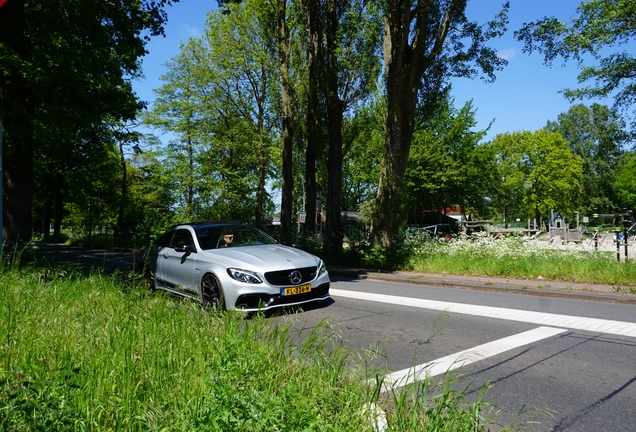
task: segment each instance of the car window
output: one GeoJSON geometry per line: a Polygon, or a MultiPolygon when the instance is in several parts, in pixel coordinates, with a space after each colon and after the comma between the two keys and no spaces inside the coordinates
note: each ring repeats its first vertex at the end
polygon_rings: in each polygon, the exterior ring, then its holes
{"type": "Polygon", "coordinates": [[[206,229],[197,229],[196,232],[197,239],[200,246],[203,250],[207,250],[216,248],[218,243],[219,233],[214,230],[206,229]]]}
{"type": "Polygon", "coordinates": [[[203,250],[227,247],[234,247],[249,246],[265,244],[272,244],[275,242],[268,236],[259,230],[247,225],[228,225],[226,226],[217,226],[199,227],[195,230],[199,244],[203,250]]]}
{"type": "Polygon", "coordinates": [[[156,244],[161,247],[167,247],[169,246],[174,233],[174,231],[168,231],[168,232],[164,234],[160,237],[157,239],[156,244]]]}
{"type": "Polygon", "coordinates": [[[192,236],[189,230],[183,229],[176,230],[170,246],[170,247],[175,248],[181,246],[188,245],[194,248],[194,244],[192,236]]]}

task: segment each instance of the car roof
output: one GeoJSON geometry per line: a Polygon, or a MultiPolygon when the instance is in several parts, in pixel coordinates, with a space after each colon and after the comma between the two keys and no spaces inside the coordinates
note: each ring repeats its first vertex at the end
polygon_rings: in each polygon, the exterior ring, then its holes
{"type": "Polygon", "coordinates": [[[169,229],[173,229],[177,227],[186,225],[195,228],[204,226],[209,227],[217,226],[238,225],[246,225],[244,222],[232,220],[213,220],[209,221],[196,221],[180,223],[174,225],[169,229]]]}

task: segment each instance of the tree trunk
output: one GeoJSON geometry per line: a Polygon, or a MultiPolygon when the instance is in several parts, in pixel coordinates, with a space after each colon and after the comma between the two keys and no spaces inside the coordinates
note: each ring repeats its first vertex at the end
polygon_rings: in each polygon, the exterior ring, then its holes
{"type": "Polygon", "coordinates": [[[505,223],[504,229],[508,229],[509,225],[509,222],[508,217],[509,219],[508,212],[508,203],[506,202],[504,202],[504,210],[503,215],[505,223]]]}
{"type": "MultiPolygon", "coordinates": [[[[2,233],[5,241],[30,241],[32,236],[32,201],[34,186],[34,140],[31,123],[34,110],[34,95],[28,82],[20,73],[18,64],[9,65],[9,69],[15,68],[13,76],[0,73],[0,109],[4,111],[3,124],[3,198],[3,222],[2,233]]],[[[0,10],[0,43],[4,43],[21,58],[27,58],[31,49],[29,42],[24,35],[25,25],[24,1],[10,0],[0,10]]]]}
{"type": "Polygon", "coordinates": [[[265,67],[261,67],[261,81],[263,84],[257,98],[257,105],[258,107],[256,128],[259,139],[258,164],[257,176],[258,180],[256,199],[255,226],[261,228],[263,224],[263,216],[266,191],[266,187],[267,169],[270,162],[267,151],[267,146],[264,122],[266,108],[267,90],[267,71],[265,67]]]}
{"type": "Polygon", "coordinates": [[[305,7],[307,22],[309,46],[308,59],[308,71],[309,89],[307,115],[307,143],[305,157],[305,209],[301,209],[306,212],[304,227],[306,234],[315,234],[316,226],[316,153],[320,140],[320,129],[319,98],[320,78],[321,38],[321,31],[319,2],[312,0],[307,0],[305,7]]]}
{"type": "Polygon", "coordinates": [[[414,129],[414,117],[420,78],[414,76],[413,64],[409,62],[410,47],[409,43],[410,17],[395,1],[391,1],[387,6],[384,22],[385,31],[383,48],[386,79],[387,113],[385,121],[385,143],[376,200],[376,206],[371,228],[372,243],[390,247],[402,221],[400,209],[402,184],[414,129]]]}
{"type": "Polygon", "coordinates": [[[125,223],[125,209],[127,198],[127,170],[124,151],[123,143],[123,139],[119,140],[120,161],[122,172],[121,193],[118,217],[117,225],[114,232],[113,236],[115,240],[118,240],[122,234],[126,234],[124,225],[125,223]]]}
{"type": "Polygon", "coordinates": [[[255,224],[256,228],[261,228],[263,223],[263,211],[265,195],[266,172],[267,166],[267,161],[265,143],[262,126],[259,124],[259,133],[258,174],[257,172],[258,180],[256,201],[255,224]]]}
{"type": "Polygon", "coordinates": [[[62,190],[58,189],[55,194],[55,199],[54,222],[54,230],[53,235],[58,239],[61,233],[61,229],[62,221],[64,213],[64,202],[62,190]]]}
{"type": "Polygon", "coordinates": [[[326,81],[327,85],[326,94],[328,120],[329,142],[327,204],[326,241],[325,245],[328,252],[338,252],[342,250],[343,232],[341,217],[342,187],[342,163],[343,159],[342,142],[342,129],[343,103],[339,98],[337,44],[338,19],[335,0],[327,0],[327,29],[326,33],[327,41],[327,56],[328,66],[326,70],[326,81]]]}
{"type": "Polygon", "coordinates": [[[42,220],[36,221],[36,225],[39,227],[40,233],[35,232],[36,236],[38,234],[42,235],[44,241],[48,241],[50,236],[50,222],[52,218],[52,213],[53,201],[50,197],[46,199],[44,207],[42,214],[42,220]]]}
{"type": "Polygon", "coordinates": [[[186,198],[187,206],[187,213],[186,217],[189,221],[194,217],[194,213],[193,209],[194,203],[194,189],[195,167],[194,147],[192,139],[190,117],[188,120],[187,144],[188,164],[187,194],[186,198]]]}
{"type": "Polygon", "coordinates": [[[440,54],[449,29],[454,9],[460,6],[462,0],[452,0],[445,11],[441,11],[444,17],[439,23],[431,24],[430,8],[438,8],[433,4],[419,2],[413,7],[398,0],[387,0],[384,21],[384,39],[383,46],[387,108],[385,123],[385,143],[374,215],[372,219],[371,234],[372,242],[389,248],[393,246],[400,227],[404,219],[402,207],[402,187],[414,130],[415,115],[418,99],[418,94],[425,72],[432,67],[440,54]]]}
{"type": "MultiPolygon", "coordinates": [[[[395,41],[387,34],[384,43],[385,52],[387,115],[385,121],[385,143],[376,200],[376,210],[372,223],[372,242],[390,248],[403,220],[403,215],[401,210],[402,194],[402,185],[414,130],[414,119],[417,100],[418,79],[413,76],[412,68],[405,61],[406,56],[400,53],[406,48],[395,43],[408,44],[407,40],[395,41]]],[[[409,34],[405,31],[404,38],[409,34]]]]}
{"type": "Polygon", "coordinates": [[[290,246],[292,242],[293,184],[293,131],[292,127],[293,113],[293,102],[292,89],[289,74],[290,63],[289,54],[290,50],[286,17],[286,0],[278,0],[277,18],[276,23],[278,42],[279,67],[281,90],[282,120],[282,191],[281,214],[282,242],[290,246]]]}

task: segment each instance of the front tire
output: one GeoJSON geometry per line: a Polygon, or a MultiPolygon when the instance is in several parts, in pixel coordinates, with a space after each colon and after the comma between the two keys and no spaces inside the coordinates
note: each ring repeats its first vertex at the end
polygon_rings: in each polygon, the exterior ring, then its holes
{"type": "Polygon", "coordinates": [[[201,281],[201,303],[204,309],[215,312],[220,311],[225,309],[224,301],[222,297],[221,289],[217,279],[211,274],[206,274],[201,281]]]}

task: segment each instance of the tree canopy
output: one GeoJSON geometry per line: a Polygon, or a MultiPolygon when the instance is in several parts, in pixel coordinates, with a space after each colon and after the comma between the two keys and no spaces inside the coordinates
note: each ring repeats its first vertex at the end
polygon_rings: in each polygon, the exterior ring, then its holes
{"type": "MultiPolygon", "coordinates": [[[[340,256],[351,226],[344,227],[343,211],[363,213],[371,227],[371,243],[393,248],[406,221],[421,223],[425,211],[460,207],[466,216],[510,220],[514,218],[545,218],[552,208],[565,213],[633,206],[633,150],[628,147],[624,111],[598,104],[574,105],[540,130],[503,133],[484,143],[489,125],[477,125],[473,103],[455,107],[450,94],[450,78],[465,77],[493,81],[506,62],[490,43],[506,31],[508,3],[487,23],[474,22],[466,13],[467,0],[360,2],[345,0],[229,0],[210,10],[202,36],[183,42],[179,54],[168,62],[152,108],[146,111],[132,90],[131,80],[142,75],[139,62],[149,37],[161,35],[169,1],[59,2],[28,2],[8,0],[0,10],[0,107],[4,112],[4,238],[26,240],[35,234],[70,232],[109,233],[119,241],[143,242],[177,220],[231,218],[264,226],[280,209],[281,227],[273,227],[282,242],[319,244],[331,256],[340,256]],[[142,119],[165,135],[167,142],[152,134],[140,134],[134,127],[142,119]],[[281,203],[275,203],[272,191],[282,190],[281,203]]],[[[564,24],[548,18],[525,26],[517,34],[527,51],[540,50],[548,63],[560,56],[580,62],[587,87],[565,92],[571,99],[616,94],[618,107],[630,108],[634,71],[629,50],[620,55],[613,49],[633,42],[633,29],[628,19],[634,8],[629,1],[583,2],[574,21],[564,24]]]]}
{"type": "Polygon", "coordinates": [[[475,110],[470,100],[461,109],[454,108],[454,99],[447,95],[431,117],[427,116],[419,122],[414,136],[405,177],[405,186],[406,190],[404,203],[411,223],[419,223],[427,211],[436,210],[440,216],[448,208],[460,207],[464,214],[475,212],[485,214],[485,200],[491,193],[492,178],[494,159],[489,153],[489,148],[479,144],[487,131],[473,131],[476,125],[475,110]]]}
{"type": "Polygon", "coordinates": [[[540,20],[526,24],[515,33],[516,38],[524,44],[524,52],[530,53],[537,51],[543,54],[545,63],[550,66],[556,58],[561,57],[566,61],[571,59],[577,62],[581,69],[578,79],[582,87],[575,89],[564,89],[564,95],[571,100],[587,98],[602,98],[613,95],[617,107],[633,111],[636,101],[636,58],[634,54],[634,45],[636,41],[636,3],[632,0],[592,0],[582,2],[577,9],[577,15],[569,24],[552,17],[545,17],[540,20]]]}
{"type": "Polygon", "coordinates": [[[533,132],[518,132],[497,135],[491,144],[498,159],[499,170],[496,176],[503,182],[500,190],[506,194],[499,197],[501,205],[508,205],[511,201],[515,202],[514,210],[520,215],[535,218],[538,224],[553,208],[565,213],[574,211],[573,201],[572,197],[580,192],[583,171],[581,158],[577,156],[569,149],[567,141],[558,133],[544,130],[533,132]]]}
{"type": "MultiPolygon", "coordinates": [[[[4,200],[5,204],[4,237],[10,240],[30,241],[32,230],[32,206],[35,190],[35,153],[53,155],[58,160],[47,160],[48,168],[55,167],[61,170],[70,163],[68,156],[80,145],[95,145],[99,135],[95,132],[107,117],[119,120],[133,119],[142,105],[132,90],[131,80],[141,73],[139,60],[145,53],[145,44],[151,36],[161,35],[166,17],[163,7],[171,1],[159,0],[94,2],[86,0],[24,2],[19,0],[8,0],[0,10],[0,108],[4,113],[4,200]]],[[[43,185],[53,189],[60,185],[43,185]]]]}
{"type": "Polygon", "coordinates": [[[187,219],[198,218],[212,218],[254,220],[256,225],[261,226],[266,208],[271,208],[265,185],[275,174],[274,153],[274,141],[279,129],[276,114],[279,102],[276,88],[275,62],[263,40],[262,29],[253,10],[253,2],[245,2],[240,5],[227,5],[228,10],[210,13],[204,35],[184,43],[180,54],[167,64],[168,72],[161,77],[163,85],[156,90],[157,98],[145,121],[163,131],[175,134],[165,156],[167,163],[173,166],[173,172],[179,176],[172,190],[181,192],[175,197],[178,211],[187,219]]]}
{"type": "Polygon", "coordinates": [[[634,210],[636,207],[636,154],[632,153],[624,155],[620,168],[616,177],[615,186],[618,196],[623,207],[634,210]]]}
{"type": "Polygon", "coordinates": [[[546,126],[547,130],[560,133],[567,142],[571,151],[583,161],[583,173],[581,193],[574,197],[577,210],[582,213],[591,213],[594,208],[614,209],[618,201],[614,186],[621,156],[628,141],[628,137],[625,131],[626,126],[624,120],[615,112],[604,105],[594,104],[587,106],[579,104],[573,106],[566,112],[559,115],[555,121],[549,121],[546,126]]]}
{"type": "Polygon", "coordinates": [[[495,48],[486,45],[488,41],[503,34],[506,29],[508,3],[504,4],[501,13],[484,26],[469,20],[466,13],[467,0],[421,1],[388,0],[384,9],[384,88],[387,106],[385,122],[385,142],[372,227],[373,242],[391,247],[405,216],[395,211],[402,200],[403,182],[415,126],[416,111],[419,103],[421,112],[430,112],[443,97],[450,77],[475,77],[481,74],[488,80],[494,80],[496,72],[508,62],[497,55],[495,48]]]}

